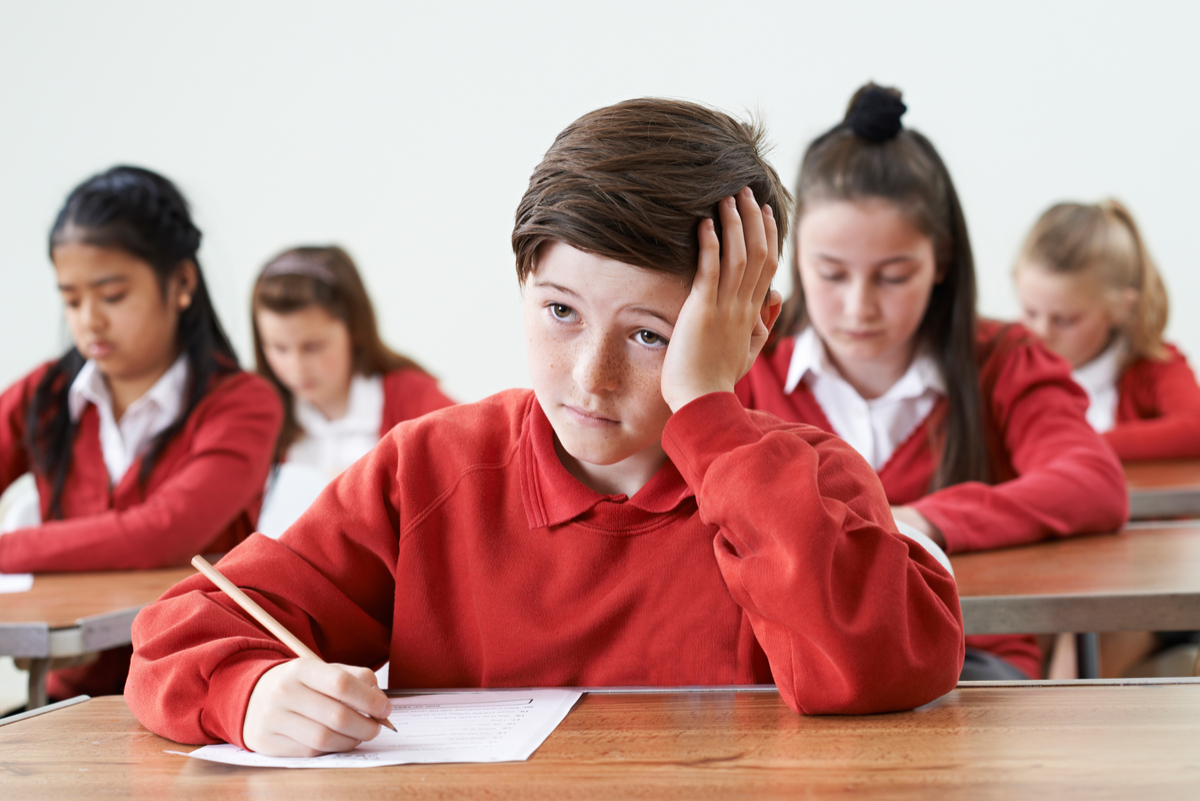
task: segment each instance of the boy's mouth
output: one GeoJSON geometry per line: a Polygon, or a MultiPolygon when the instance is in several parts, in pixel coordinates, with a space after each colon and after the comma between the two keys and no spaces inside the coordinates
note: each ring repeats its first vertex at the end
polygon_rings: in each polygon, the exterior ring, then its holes
{"type": "Polygon", "coordinates": [[[568,415],[578,424],[590,427],[602,428],[617,425],[618,421],[595,413],[566,404],[563,404],[563,408],[567,411],[568,415]]]}

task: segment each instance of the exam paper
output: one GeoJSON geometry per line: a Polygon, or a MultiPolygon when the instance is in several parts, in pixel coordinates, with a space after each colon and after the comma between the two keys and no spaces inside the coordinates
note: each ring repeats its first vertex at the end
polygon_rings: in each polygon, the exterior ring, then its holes
{"type": "Polygon", "coordinates": [[[384,729],[378,737],[349,752],[309,758],[290,758],[263,756],[229,744],[205,746],[190,753],[171,751],[166,752],[227,764],[258,767],[313,768],[360,768],[415,763],[479,762],[522,761],[528,759],[564,718],[583,693],[575,690],[542,689],[538,690],[466,692],[391,698],[392,712],[389,718],[397,730],[396,734],[384,729]]]}
{"type": "Polygon", "coordinates": [[[16,593],[29,591],[33,585],[33,574],[6,574],[0,573],[0,594],[7,593],[16,593]]]}

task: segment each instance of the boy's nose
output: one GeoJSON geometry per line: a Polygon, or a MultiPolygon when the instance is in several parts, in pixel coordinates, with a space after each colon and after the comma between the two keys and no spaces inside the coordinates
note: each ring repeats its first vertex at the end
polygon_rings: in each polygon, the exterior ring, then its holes
{"type": "Polygon", "coordinates": [[[597,394],[615,389],[619,383],[620,370],[615,346],[605,337],[597,336],[580,343],[574,356],[573,375],[576,384],[585,391],[592,394],[597,394]]]}

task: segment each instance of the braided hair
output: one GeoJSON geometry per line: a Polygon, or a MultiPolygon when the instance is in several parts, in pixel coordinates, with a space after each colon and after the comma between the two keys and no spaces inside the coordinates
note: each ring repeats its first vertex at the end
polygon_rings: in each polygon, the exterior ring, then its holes
{"type": "MultiPolygon", "coordinates": [[[[72,191],[56,218],[49,236],[50,255],[59,246],[75,243],[121,251],[140,259],[153,270],[165,298],[169,280],[187,263],[195,265],[197,282],[190,305],[180,313],[177,336],[180,349],[188,358],[190,373],[183,412],[174,423],[154,438],[139,470],[138,481],[143,486],[167,443],[180,431],[215,379],[238,370],[236,355],[216,315],[197,258],[202,233],[192,221],[186,199],[170,180],[147,169],[118,165],[83,182],[72,191]]],[[[74,346],[50,367],[39,382],[27,412],[26,437],[35,470],[50,479],[52,490],[48,505],[50,519],[62,518],[61,497],[71,462],[76,429],[68,408],[68,390],[87,360],[74,346]]]]}

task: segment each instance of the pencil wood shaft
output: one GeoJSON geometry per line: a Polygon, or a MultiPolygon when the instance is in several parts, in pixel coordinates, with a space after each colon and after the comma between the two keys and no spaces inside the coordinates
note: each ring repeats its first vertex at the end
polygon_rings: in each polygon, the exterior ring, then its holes
{"type": "MultiPolygon", "coordinates": [[[[197,555],[191,561],[192,565],[270,632],[275,637],[300,657],[323,661],[320,656],[307,647],[303,642],[224,576],[201,556],[197,555]]],[[[373,720],[391,730],[397,731],[388,719],[372,717],[373,720]]]]}

